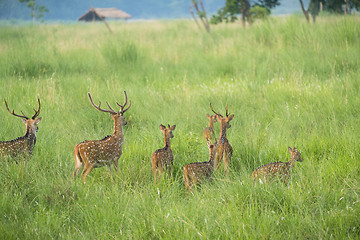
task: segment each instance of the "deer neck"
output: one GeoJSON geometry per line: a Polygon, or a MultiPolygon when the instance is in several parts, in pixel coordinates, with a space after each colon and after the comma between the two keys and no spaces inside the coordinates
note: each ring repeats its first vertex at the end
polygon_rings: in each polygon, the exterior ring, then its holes
{"type": "Polygon", "coordinates": [[[210,153],[209,161],[208,162],[213,169],[215,166],[215,154],[210,153]]]}
{"type": "Polygon", "coordinates": [[[222,124],[221,122],[221,127],[220,138],[219,138],[222,144],[223,143],[227,141],[226,132],[226,128],[225,124],[222,124]]]}
{"type": "Polygon", "coordinates": [[[168,137],[164,134],[164,148],[166,148],[170,150],[171,152],[171,149],[170,138],[168,137]]]}
{"type": "Polygon", "coordinates": [[[293,157],[291,157],[288,163],[288,164],[290,171],[292,170],[295,164],[295,158],[293,157]]]}
{"type": "Polygon", "coordinates": [[[24,137],[25,138],[27,143],[29,147],[33,147],[36,143],[36,131],[32,130],[30,126],[27,126],[27,127],[24,137]]]}
{"type": "Polygon", "coordinates": [[[115,118],[114,121],[114,129],[113,134],[112,136],[116,138],[122,138],[123,136],[123,127],[121,123],[121,120],[119,118],[115,118]]]}
{"type": "Polygon", "coordinates": [[[211,119],[209,122],[209,128],[214,129],[214,123],[211,119]]]}

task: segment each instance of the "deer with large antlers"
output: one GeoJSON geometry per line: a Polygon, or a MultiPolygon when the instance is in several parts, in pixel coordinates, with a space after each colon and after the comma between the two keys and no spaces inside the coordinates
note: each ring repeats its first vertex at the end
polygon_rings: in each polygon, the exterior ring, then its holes
{"type": "Polygon", "coordinates": [[[213,140],[214,138],[215,133],[214,132],[214,123],[217,122],[216,115],[210,115],[208,114],[206,115],[209,120],[209,127],[206,127],[203,132],[203,137],[206,141],[213,140]]]}
{"type": "Polygon", "coordinates": [[[218,170],[222,161],[224,161],[225,172],[228,178],[229,174],[229,167],[231,158],[233,151],[232,147],[229,142],[226,135],[226,130],[232,126],[228,123],[234,118],[234,114],[230,115],[228,111],[228,105],[226,108],[226,115],[225,117],[218,113],[214,111],[213,107],[212,106],[210,102],[210,107],[212,111],[216,114],[217,121],[220,122],[220,136],[218,140],[217,139],[218,143],[217,150],[215,160],[216,158],[216,169],[218,170]]]}
{"type": "Polygon", "coordinates": [[[209,161],[205,162],[197,162],[188,164],[183,167],[183,173],[185,188],[185,195],[187,191],[192,192],[191,188],[195,185],[200,183],[206,180],[211,180],[214,171],[216,150],[218,145],[217,141],[212,145],[210,141],[207,141],[207,143],[209,151],[209,161]]]}
{"type": "Polygon", "coordinates": [[[176,125],[170,126],[168,123],[168,128],[165,126],[161,124],[160,129],[163,133],[164,137],[164,141],[165,143],[163,148],[157,150],[152,154],[151,159],[152,168],[154,176],[154,181],[156,184],[157,176],[157,172],[159,172],[159,176],[166,170],[169,177],[171,174],[171,168],[173,164],[173,156],[170,141],[170,139],[174,137],[173,133],[172,133],[175,129],[176,125]]]}
{"type": "Polygon", "coordinates": [[[34,109],[35,113],[31,118],[27,117],[22,111],[22,115],[15,114],[14,110],[11,112],[5,99],[4,100],[5,104],[8,111],[11,114],[22,119],[26,126],[26,131],[24,136],[15,139],[10,141],[0,141],[0,156],[3,157],[7,156],[13,158],[21,158],[25,161],[26,158],[30,158],[33,150],[36,143],[36,133],[38,130],[37,124],[41,121],[41,117],[37,118],[40,112],[40,101],[38,98],[38,110],[34,109]]]}
{"type": "Polygon", "coordinates": [[[276,162],[267,164],[262,166],[258,168],[252,173],[251,177],[252,181],[259,180],[260,183],[267,182],[268,182],[274,179],[274,178],[278,178],[287,185],[290,179],[290,174],[294,166],[296,161],[302,162],[301,154],[297,150],[294,146],[294,148],[288,147],[288,149],[291,155],[289,162],[276,162]]]}
{"type": "Polygon", "coordinates": [[[104,109],[100,108],[101,102],[97,105],[93,102],[90,92],[88,95],[90,101],[93,107],[102,112],[110,113],[110,115],[114,122],[114,127],[113,134],[108,136],[101,140],[95,140],[85,141],[80,143],[76,145],[74,149],[75,161],[75,169],[73,173],[74,178],[83,166],[82,178],[84,185],[86,182],[86,178],[93,168],[101,167],[107,165],[111,171],[111,164],[113,164],[116,172],[118,167],[118,161],[122,153],[122,146],[124,138],[123,133],[123,126],[127,124],[123,115],[131,106],[131,100],[127,108],[125,108],[127,104],[127,96],[126,91],[124,91],[125,99],[125,103],[122,105],[117,102],[115,103],[121,108],[118,112],[113,109],[106,101],[106,103],[109,109],[104,109]]]}

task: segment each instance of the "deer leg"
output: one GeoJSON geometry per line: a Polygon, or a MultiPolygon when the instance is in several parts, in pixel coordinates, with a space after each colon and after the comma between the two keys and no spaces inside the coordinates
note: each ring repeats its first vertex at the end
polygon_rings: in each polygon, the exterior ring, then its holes
{"type": "Polygon", "coordinates": [[[216,155],[216,159],[215,157],[216,163],[216,169],[217,171],[220,167],[221,161],[222,161],[223,153],[222,152],[218,152],[216,155]]]}
{"type": "Polygon", "coordinates": [[[154,177],[154,182],[156,185],[156,177],[157,171],[156,164],[153,160],[151,161],[152,165],[152,169],[154,177]]]}
{"type": "Polygon", "coordinates": [[[75,158],[75,169],[73,173],[74,180],[76,176],[80,170],[82,168],[83,164],[80,159],[79,153],[76,148],[74,152],[75,158]]]}
{"type": "Polygon", "coordinates": [[[167,173],[169,178],[171,178],[171,165],[167,165],[166,167],[167,173]]]}
{"type": "Polygon", "coordinates": [[[224,165],[226,176],[229,177],[229,172],[230,158],[226,155],[228,154],[224,154],[224,159],[223,157],[224,163],[224,165]]]}
{"type": "Polygon", "coordinates": [[[82,179],[84,184],[86,183],[86,177],[91,171],[94,166],[94,165],[91,164],[87,162],[85,165],[82,175],[82,179]]]}
{"type": "Polygon", "coordinates": [[[114,163],[114,168],[116,173],[118,173],[118,160],[115,160],[114,163]]]}
{"type": "Polygon", "coordinates": [[[185,197],[187,194],[188,189],[189,191],[189,180],[186,167],[185,166],[183,170],[183,174],[185,189],[185,197]]]}

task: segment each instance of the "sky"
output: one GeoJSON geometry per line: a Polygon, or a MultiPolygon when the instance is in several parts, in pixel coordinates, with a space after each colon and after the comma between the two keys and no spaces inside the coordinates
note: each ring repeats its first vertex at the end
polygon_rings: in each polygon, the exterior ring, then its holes
{"type": "MultiPolygon", "coordinates": [[[[115,7],[124,11],[132,15],[133,19],[156,19],[160,18],[164,19],[185,18],[191,18],[189,11],[191,4],[190,0],[114,0],[36,0],[37,5],[43,5],[49,9],[49,13],[45,13],[44,20],[60,20],[75,21],[82,15],[92,7],[98,8],[107,7],[115,7]]],[[[31,20],[30,13],[30,9],[26,7],[26,3],[21,3],[17,0],[0,0],[0,19],[12,20],[11,19],[31,20]]],[[[272,14],[291,14],[297,12],[301,12],[300,5],[298,0],[282,0],[281,5],[272,10],[272,14]]],[[[209,16],[216,13],[218,9],[225,5],[225,0],[203,0],[207,12],[209,16]]]]}

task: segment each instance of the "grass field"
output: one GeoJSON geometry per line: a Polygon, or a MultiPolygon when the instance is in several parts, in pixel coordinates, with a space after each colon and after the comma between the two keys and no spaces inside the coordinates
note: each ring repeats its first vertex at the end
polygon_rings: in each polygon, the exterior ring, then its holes
{"type": "MultiPolygon", "coordinates": [[[[211,34],[199,30],[193,22],[182,20],[118,23],[110,22],[114,34],[110,34],[103,24],[59,24],[12,26],[0,27],[0,97],[6,99],[15,112],[31,115],[37,104],[37,96],[41,101],[41,120],[33,157],[23,166],[4,160],[0,162],[0,239],[245,239],[359,239],[360,231],[360,23],[359,17],[319,17],[316,25],[306,23],[303,17],[292,16],[284,18],[273,18],[244,29],[238,24],[212,26],[211,34]],[[95,110],[86,96],[90,91],[95,101],[108,101],[113,107],[116,101],[123,102],[123,90],[127,91],[132,107],[124,114],[128,123],[124,128],[125,139],[118,174],[108,171],[107,167],[94,169],[87,178],[87,184],[83,185],[80,178],[72,179],[74,164],[73,147],[85,139],[101,139],[112,132],[113,123],[109,115],[95,110]],[[230,177],[226,178],[222,167],[215,175],[215,180],[195,190],[193,195],[185,196],[181,169],[186,163],[208,160],[208,150],[201,131],[209,124],[205,114],[210,113],[209,102],[224,115],[226,105],[235,116],[227,135],[234,151],[231,161],[230,177]],[[301,152],[304,161],[295,164],[290,184],[253,185],[249,177],[254,169],[269,162],[289,160],[288,146],[296,146],[301,152]],[[173,176],[154,185],[150,161],[151,153],[163,146],[163,136],[159,129],[160,124],[176,124],[172,146],[174,157],[173,176]]],[[[0,128],[2,142],[24,135],[25,128],[22,122],[7,112],[5,105],[0,103],[0,113],[3,119],[0,128]]],[[[218,136],[220,125],[214,125],[218,136]]]]}

